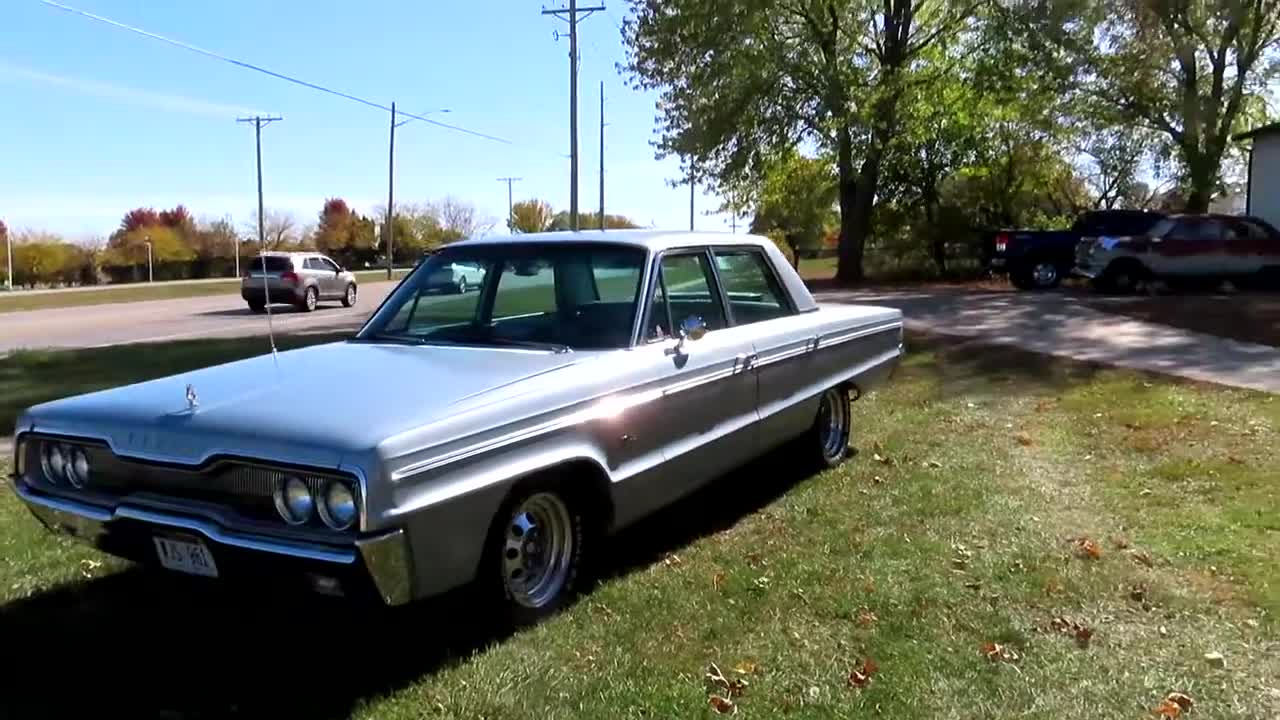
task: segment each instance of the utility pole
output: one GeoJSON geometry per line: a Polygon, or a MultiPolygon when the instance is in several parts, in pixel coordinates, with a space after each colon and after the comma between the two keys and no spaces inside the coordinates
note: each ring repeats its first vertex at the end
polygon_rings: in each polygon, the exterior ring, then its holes
{"type": "Polygon", "coordinates": [[[237,122],[253,123],[255,130],[257,173],[258,215],[258,229],[260,249],[265,251],[265,237],[264,214],[262,168],[261,139],[261,129],[272,122],[283,120],[282,116],[252,116],[254,117],[238,118],[237,122]]]}
{"type": "Polygon", "coordinates": [[[12,235],[6,230],[5,235],[7,248],[7,268],[6,285],[8,290],[13,290],[13,254],[12,235]]]}
{"type": "Polygon", "coordinates": [[[568,8],[542,9],[542,15],[553,15],[567,22],[569,26],[570,52],[570,138],[571,164],[570,193],[570,216],[571,230],[579,231],[578,180],[578,129],[577,124],[578,80],[577,24],[595,12],[606,10],[604,5],[582,8],[578,7],[577,0],[568,0],[568,8]],[[585,14],[579,19],[579,12],[585,14]]]}
{"type": "Polygon", "coordinates": [[[599,181],[599,227],[602,232],[606,230],[605,205],[605,98],[604,81],[600,82],[600,158],[599,181]]]}
{"type": "Polygon", "coordinates": [[[384,230],[386,253],[386,279],[391,281],[393,274],[393,240],[394,156],[395,132],[397,126],[396,119],[397,115],[395,102],[391,103],[391,111],[389,145],[388,180],[388,198],[386,218],[384,230]]]}
{"type": "Polygon", "coordinates": [[[506,182],[508,189],[508,226],[509,232],[514,233],[513,191],[513,184],[522,180],[522,178],[514,177],[505,177],[496,179],[500,182],[506,182]]]}

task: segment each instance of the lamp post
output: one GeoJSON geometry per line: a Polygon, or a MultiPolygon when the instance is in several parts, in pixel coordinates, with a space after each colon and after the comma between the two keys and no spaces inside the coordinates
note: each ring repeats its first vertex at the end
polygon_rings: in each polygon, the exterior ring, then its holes
{"type": "Polygon", "coordinates": [[[153,275],[152,248],[152,244],[148,236],[146,236],[145,243],[147,250],[148,276],[148,282],[153,284],[154,280],[153,275]]]}

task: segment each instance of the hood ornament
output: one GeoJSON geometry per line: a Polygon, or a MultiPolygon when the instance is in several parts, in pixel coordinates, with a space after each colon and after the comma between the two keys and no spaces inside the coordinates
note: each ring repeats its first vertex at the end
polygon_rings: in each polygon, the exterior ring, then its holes
{"type": "Polygon", "coordinates": [[[185,397],[189,411],[195,411],[199,404],[198,396],[194,385],[188,384],[186,387],[185,397]]]}

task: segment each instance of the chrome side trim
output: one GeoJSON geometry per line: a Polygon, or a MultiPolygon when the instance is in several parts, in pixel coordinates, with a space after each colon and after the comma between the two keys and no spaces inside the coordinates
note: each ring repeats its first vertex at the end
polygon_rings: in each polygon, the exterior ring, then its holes
{"type": "Polygon", "coordinates": [[[354,550],[331,549],[259,536],[232,534],[208,521],[156,512],[124,505],[111,510],[88,504],[34,493],[22,479],[15,478],[13,483],[17,496],[52,530],[65,532],[92,541],[107,531],[106,525],[119,520],[134,520],[161,526],[196,532],[217,543],[238,548],[324,562],[349,565],[356,561],[356,554],[354,550]]]}

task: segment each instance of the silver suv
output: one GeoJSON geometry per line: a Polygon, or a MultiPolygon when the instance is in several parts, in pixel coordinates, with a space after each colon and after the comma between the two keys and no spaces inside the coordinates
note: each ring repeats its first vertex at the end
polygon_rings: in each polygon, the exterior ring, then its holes
{"type": "Polygon", "coordinates": [[[351,307],[356,303],[358,290],[355,276],[324,255],[312,253],[268,252],[259,255],[251,262],[242,280],[241,295],[253,312],[263,312],[268,302],[292,304],[307,312],[313,311],[321,300],[340,300],[344,307],[351,307]]]}

